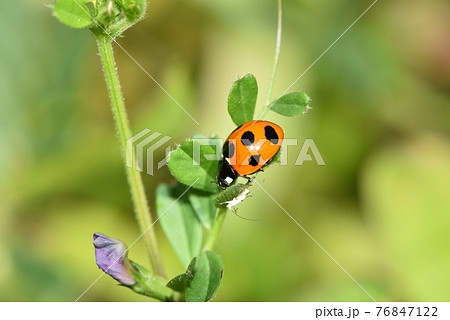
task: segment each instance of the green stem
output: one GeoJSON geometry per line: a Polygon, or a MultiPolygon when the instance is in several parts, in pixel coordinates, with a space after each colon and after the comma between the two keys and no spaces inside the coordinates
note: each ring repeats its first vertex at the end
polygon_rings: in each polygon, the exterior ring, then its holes
{"type": "Polygon", "coordinates": [[[221,230],[227,212],[227,208],[219,208],[218,211],[217,216],[214,222],[214,224],[210,232],[203,248],[203,250],[211,250],[215,243],[221,230]]]}
{"type": "MultiPolygon", "coordinates": [[[[126,152],[126,143],[132,136],[121,89],[113,52],[112,39],[108,36],[100,32],[94,32],[97,42],[107,86],[108,92],[110,97],[113,114],[118,137],[120,144],[120,150],[124,159],[126,152]]],[[[145,193],[144,187],[140,173],[136,169],[125,166],[127,178],[130,188],[137,221],[146,243],[150,259],[154,272],[160,276],[166,278],[165,272],[160,255],[155,234],[154,229],[150,228],[152,224],[152,220],[145,193]]]]}
{"type": "Polygon", "coordinates": [[[131,261],[133,266],[136,271],[134,274],[136,278],[136,283],[128,287],[137,293],[163,301],[177,301],[179,297],[179,294],[166,286],[166,280],[153,274],[147,270],[141,265],[135,262],[131,261]]]}
{"type": "Polygon", "coordinates": [[[282,27],[282,0],[278,0],[278,17],[277,32],[276,47],[275,52],[274,63],[271,78],[270,77],[268,92],[266,100],[266,107],[268,107],[271,101],[271,96],[274,84],[275,77],[278,65],[279,58],[281,45],[282,27]]]}
{"type": "Polygon", "coordinates": [[[135,24],[137,22],[131,22],[127,19],[125,18],[123,18],[120,20],[111,27],[108,31],[108,32],[112,39],[113,38],[114,38],[121,35],[123,32],[135,24]]]}

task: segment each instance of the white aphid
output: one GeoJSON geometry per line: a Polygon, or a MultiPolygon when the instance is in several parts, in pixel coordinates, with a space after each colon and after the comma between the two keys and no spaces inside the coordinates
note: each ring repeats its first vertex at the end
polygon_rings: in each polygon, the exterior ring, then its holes
{"type": "Polygon", "coordinates": [[[232,208],[233,207],[244,200],[247,196],[247,195],[250,191],[249,189],[245,189],[244,191],[235,198],[229,201],[226,201],[227,205],[226,207],[228,208],[232,208]]]}

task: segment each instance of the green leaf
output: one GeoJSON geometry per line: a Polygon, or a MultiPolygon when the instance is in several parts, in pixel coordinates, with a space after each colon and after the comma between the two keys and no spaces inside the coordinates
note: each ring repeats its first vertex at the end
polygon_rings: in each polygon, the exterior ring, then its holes
{"type": "Polygon", "coordinates": [[[293,117],[302,115],[306,113],[310,109],[309,105],[311,99],[304,93],[299,92],[290,93],[285,95],[274,101],[271,105],[270,110],[285,116],[289,117],[293,117]]]}
{"type": "Polygon", "coordinates": [[[74,28],[82,28],[87,27],[94,24],[89,8],[84,4],[92,1],[80,0],[56,0],[56,1],[53,7],[53,12],[56,17],[63,23],[74,28]]]}
{"type": "Polygon", "coordinates": [[[199,254],[202,242],[202,229],[200,221],[197,218],[188,200],[186,195],[178,199],[182,193],[187,189],[182,184],[172,188],[165,184],[160,184],[156,191],[156,208],[159,221],[166,236],[183,265],[187,266],[192,259],[199,254]]]}
{"type": "Polygon", "coordinates": [[[233,83],[228,98],[228,111],[234,123],[238,126],[253,119],[256,103],[258,90],[256,78],[251,74],[246,74],[243,78],[239,79],[233,83]]]}
{"type": "Polygon", "coordinates": [[[215,218],[216,213],[216,209],[214,201],[217,195],[197,190],[192,190],[188,196],[191,204],[198,218],[202,224],[205,228],[210,229],[215,218]]]}
{"type": "Polygon", "coordinates": [[[223,274],[223,264],[219,255],[211,251],[207,251],[202,253],[199,257],[197,257],[193,271],[193,277],[186,291],[186,301],[193,302],[198,302],[207,301],[213,298],[221,282],[223,274]]]}
{"type": "Polygon", "coordinates": [[[179,275],[175,277],[168,282],[166,286],[176,291],[180,292],[184,292],[189,285],[191,281],[193,278],[193,270],[195,266],[196,260],[198,258],[193,258],[193,259],[190,263],[185,273],[179,275]]]}
{"type": "Polygon", "coordinates": [[[209,192],[217,193],[220,190],[215,182],[218,171],[218,166],[220,150],[220,145],[212,146],[207,144],[209,139],[195,139],[186,141],[174,151],[170,153],[168,166],[173,176],[180,182],[186,185],[193,185],[193,188],[209,192]]]}
{"type": "Polygon", "coordinates": [[[191,276],[186,273],[184,273],[175,277],[168,282],[166,286],[176,291],[180,292],[184,292],[189,285],[193,277],[191,274],[191,276]]]}

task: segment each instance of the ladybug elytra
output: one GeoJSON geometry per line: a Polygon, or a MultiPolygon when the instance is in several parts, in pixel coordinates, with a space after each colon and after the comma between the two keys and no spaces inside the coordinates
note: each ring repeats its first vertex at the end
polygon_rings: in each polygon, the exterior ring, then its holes
{"type": "Polygon", "coordinates": [[[256,172],[269,163],[280,148],[284,137],[283,129],[277,125],[271,122],[258,120],[256,121],[252,120],[243,124],[232,132],[226,140],[222,149],[222,157],[219,163],[219,172],[217,177],[217,181],[222,190],[228,187],[240,176],[244,177],[256,172]]]}

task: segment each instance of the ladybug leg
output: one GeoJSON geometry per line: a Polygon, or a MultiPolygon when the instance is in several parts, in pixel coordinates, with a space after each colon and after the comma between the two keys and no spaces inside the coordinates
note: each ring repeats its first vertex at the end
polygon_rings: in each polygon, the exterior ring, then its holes
{"type": "Polygon", "coordinates": [[[239,176],[248,180],[248,184],[251,185],[252,183],[256,177],[257,176],[239,176]]]}

